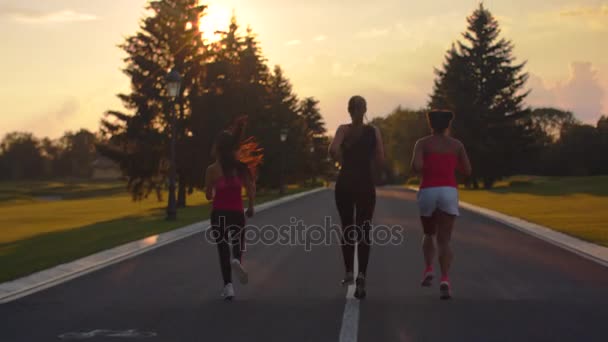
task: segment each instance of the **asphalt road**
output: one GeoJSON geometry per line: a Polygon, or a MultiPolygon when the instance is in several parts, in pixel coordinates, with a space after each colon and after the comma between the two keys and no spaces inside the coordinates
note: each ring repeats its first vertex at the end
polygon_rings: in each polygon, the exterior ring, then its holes
{"type": "MultiPolygon", "coordinates": [[[[249,247],[244,263],[250,273],[250,282],[247,286],[236,285],[237,298],[232,302],[224,302],[219,296],[222,284],[215,246],[206,242],[201,234],[172,244],[47,290],[0,306],[0,342],[69,340],[102,341],[126,341],[134,339],[146,341],[338,341],[345,321],[346,290],[338,286],[344,271],[338,245],[319,245],[306,252],[304,245],[258,244],[249,247]]],[[[397,189],[380,189],[374,224],[405,227],[405,240],[399,245],[373,246],[368,273],[368,298],[357,305],[358,319],[353,336],[362,341],[608,341],[608,269],[592,262],[480,216],[465,211],[459,220],[453,238],[455,257],[452,279],[454,300],[440,302],[437,285],[429,289],[419,288],[419,282],[423,267],[420,249],[421,232],[414,200],[415,193],[397,189]]],[[[303,220],[305,224],[322,225],[328,216],[338,223],[332,194],[329,190],[262,212],[248,223],[260,226],[289,224],[292,217],[303,220]]]]}

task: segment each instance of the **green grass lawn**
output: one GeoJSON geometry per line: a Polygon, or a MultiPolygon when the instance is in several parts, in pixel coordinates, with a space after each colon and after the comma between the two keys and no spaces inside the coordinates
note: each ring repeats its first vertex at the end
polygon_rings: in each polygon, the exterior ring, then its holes
{"type": "Polygon", "coordinates": [[[496,188],[491,190],[469,190],[461,189],[460,197],[463,201],[527,220],[588,241],[608,246],[608,176],[588,177],[522,177],[512,178],[498,184],[496,188]]]}
{"type": "MultiPolygon", "coordinates": [[[[188,198],[189,207],[178,210],[178,220],[174,222],[165,221],[165,203],[159,203],[154,197],[140,202],[133,202],[121,183],[31,183],[17,185],[11,184],[0,184],[0,196],[4,195],[0,202],[0,282],[13,279],[129,242],[185,226],[208,218],[210,208],[202,193],[198,192],[188,198]],[[50,201],[37,199],[40,193],[52,198],[63,197],[58,201],[50,201]],[[19,189],[18,194],[10,193],[10,188],[19,189]]],[[[279,198],[278,193],[259,193],[257,203],[279,198]]],[[[288,194],[308,190],[302,187],[289,187],[288,194]]]]}
{"type": "Polygon", "coordinates": [[[86,198],[119,194],[124,194],[125,190],[125,183],[120,181],[30,181],[28,182],[0,182],[0,206],[5,205],[13,205],[17,203],[28,203],[40,201],[47,201],[51,198],[71,199],[86,198]]]}

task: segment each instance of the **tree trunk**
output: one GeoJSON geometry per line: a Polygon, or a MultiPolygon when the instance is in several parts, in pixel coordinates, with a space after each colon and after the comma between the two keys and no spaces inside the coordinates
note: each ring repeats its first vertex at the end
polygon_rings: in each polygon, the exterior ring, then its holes
{"type": "MultiPolygon", "coordinates": [[[[179,182],[177,204],[178,209],[179,208],[185,208],[186,206],[186,199],[187,191],[186,184],[183,180],[179,182]]],[[[182,179],[182,177],[180,177],[180,181],[182,179]]]]}
{"type": "Polygon", "coordinates": [[[477,179],[476,178],[472,179],[473,190],[474,189],[476,190],[479,189],[479,184],[477,179]]]}

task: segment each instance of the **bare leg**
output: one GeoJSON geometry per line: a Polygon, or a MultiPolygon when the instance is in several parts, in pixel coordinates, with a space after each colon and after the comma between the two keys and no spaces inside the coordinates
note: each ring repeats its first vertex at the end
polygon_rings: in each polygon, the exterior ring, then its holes
{"type": "Polygon", "coordinates": [[[450,269],[453,258],[453,254],[450,245],[451,236],[453,229],[455,220],[455,216],[449,215],[443,212],[439,211],[437,214],[438,232],[437,236],[437,240],[439,255],[439,262],[441,270],[442,277],[447,277],[450,269]]]}
{"type": "Polygon", "coordinates": [[[434,236],[437,230],[437,219],[435,215],[431,217],[421,217],[421,221],[423,226],[424,234],[422,246],[425,263],[426,268],[432,267],[435,256],[435,247],[434,236]]]}

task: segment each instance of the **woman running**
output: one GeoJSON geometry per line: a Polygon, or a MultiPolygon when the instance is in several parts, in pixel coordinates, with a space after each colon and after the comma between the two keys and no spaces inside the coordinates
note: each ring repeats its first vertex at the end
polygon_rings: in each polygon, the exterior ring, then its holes
{"type": "Polygon", "coordinates": [[[248,280],[248,275],[242,264],[242,255],[245,247],[244,236],[245,217],[243,211],[242,187],[245,186],[248,198],[248,208],[246,212],[247,217],[252,217],[254,213],[255,183],[247,165],[239,161],[236,156],[239,145],[238,137],[227,131],[220,134],[216,140],[212,153],[216,160],[207,170],[205,180],[206,198],[212,201],[211,225],[212,233],[218,248],[221,269],[224,285],[222,296],[227,300],[234,299],[234,291],[231,272],[234,271],[242,284],[246,284],[248,280]],[[230,250],[232,244],[232,257],[230,250]]]}
{"type": "Polygon", "coordinates": [[[335,199],[342,225],[342,232],[341,245],[346,273],[341,285],[346,286],[353,284],[354,280],[354,257],[356,245],[359,271],[356,280],[355,298],[364,299],[366,295],[365,282],[370,251],[370,239],[371,221],[374,213],[376,196],[372,173],[372,164],[374,160],[381,164],[384,158],[383,146],[380,131],[375,127],[364,124],[364,118],[367,108],[365,99],[360,96],[353,96],[348,103],[348,110],[352,120],[351,124],[343,125],[339,127],[329,148],[330,155],[341,165],[335,189],[335,199]]]}
{"type": "Polygon", "coordinates": [[[471,165],[464,146],[460,141],[449,136],[449,128],[454,117],[453,113],[448,111],[432,111],[427,114],[428,122],[432,130],[432,135],[420,139],[415,145],[411,168],[422,176],[421,185],[418,194],[418,204],[424,233],[423,244],[423,252],[426,266],[421,284],[424,287],[430,287],[434,278],[433,261],[435,254],[435,238],[437,245],[441,272],[440,299],[451,299],[451,287],[448,274],[452,263],[453,255],[449,244],[455,220],[459,213],[458,186],[455,173],[457,169],[466,176],[471,175],[471,165]]]}

